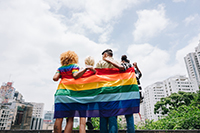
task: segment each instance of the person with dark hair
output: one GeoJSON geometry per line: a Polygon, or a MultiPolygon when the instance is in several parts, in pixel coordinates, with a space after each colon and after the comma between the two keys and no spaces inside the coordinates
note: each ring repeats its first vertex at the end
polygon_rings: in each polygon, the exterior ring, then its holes
{"type": "MultiPolygon", "coordinates": [[[[96,64],[96,68],[117,68],[121,70],[124,70],[124,67],[118,62],[114,60],[112,56],[113,56],[113,53],[111,49],[106,49],[106,50],[102,52],[102,60],[101,60],[96,64]]],[[[100,117],[100,133],[116,133],[118,132],[117,121],[117,116],[112,116],[110,117],[100,117]],[[108,127],[109,125],[109,129],[108,127]]]]}
{"type": "MultiPolygon", "coordinates": [[[[127,124],[127,132],[130,133],[135,133],[134,123],[134,119],[133,114],[127,114],[129,115],[125,115],[126,120],[127,124]]],[[[125,69],[125,70],[131,67],[133,66],[131,65],[129,60],[128,60],[126,55],[122,55],[121,60],[121,64],[125,69]]]]}
{"type": "Polygon", "coordinates": [[[133,66],[131,65],[129,60],[128,60],[126,55],[122,55],[121,60],[121,66],[122,64],[125,68],[125,70],[133,66]]]}
{"type": "MultiPolygon", "coordinates": [[[[140,103],[144,102],[143,101],[142,90],[142,88],[140,84],[140,80],[139,80],[142,76],[142,74],[138,66],[137,67],[137,62],[134,62],[133,64],[133,68],[134,66],[137,81],[140,93],[140,103]]],[[[131,65],[129,60],[128,60],[126,55],[122,55],[121,60],[122,64],[120,65],[124,65],[122,66],[126,69],[125,70],[131,67],[132,67],[132,65],[131,65]]]]}
{"type": "Polygon", "coordinates": [[[102,59],[104,60],[100,60],[96,65],[96,68],[117,68],[121,70],[124,70],[124,68],[119,62],[115,61],[113,57],[113,53],[111,49],[106,49],[106,50],[102,52],[102,59]]]}

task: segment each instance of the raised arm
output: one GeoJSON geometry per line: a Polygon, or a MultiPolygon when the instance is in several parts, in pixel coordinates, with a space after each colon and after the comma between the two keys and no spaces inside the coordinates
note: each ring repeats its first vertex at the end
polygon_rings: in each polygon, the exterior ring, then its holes
{"type": "Polygon", "coordinates": [[[133,65],[138,71],[139,73],[139,77],[137,78],[141,78],[142,76],[142,74],[140,70],[137,65],[137,62],[134,62],[133,65]]]}
{"type": "Polygon", "coordinates": [[[117,68],[121,70],[125,70],[125,68],[120,64],[116,63],[108,58],[106,57],[102,59],[110,63],[117,68]]]}

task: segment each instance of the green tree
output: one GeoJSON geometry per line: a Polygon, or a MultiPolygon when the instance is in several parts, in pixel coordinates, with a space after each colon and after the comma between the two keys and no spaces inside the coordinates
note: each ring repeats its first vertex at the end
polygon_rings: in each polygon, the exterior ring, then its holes
{"type": "Polygon", "coordinates": [[[179,107],[175,110],[170,110],[170,113],[169,111],[168,116],[164,117],[164,118],[154,122],[153,120],[147,120],[145,121],[145,125],[143,125],[137,128],[140,129],[149,130],[149,129],[153,130],[160,129],[169,129],[173,130],[180,129],[200,129],[200,109],[199,111],[200,105],[196,106],[190,105],[188,106],[184,105],[179,107]]]}
{"type": "Polygon", "coordinates": [[[155,105],[155,108],[154,113],[156,113],[160,111],[164,114],[167,114],[164,112],[168,112],[168,115],[159,120],[155,122],[152,120],[146,120],[144,125],[137,127],[139,129],[174,129],[172,130],[181,129],[200,129],[200,91],[196,92],[198,93],[192,93],[180,92],[177,94],[173,94],[171,97],[163,98],[155,105]],[[167,108],[167,104],[170,107],[168,108],[167,108]],[[168,111],[164,110],[166,109],[168,109],[168,111]]]}
{"type": "Polygon", "coordinates": [[[94,128],[94,130],[99,130],[100,128],[100,118],[98,117],[92,117],[91,120],[92,120],[92,124],[94,128]]]}
{"type": "Polygon", "coordinates": [[[123,125],[122,120],[119,116],[117,122],[118,126],[118,129],[121,130],[126,129],[126,123],[124,123],[123,125]]]}
{"type": "Polygon", "coordinates": [[[164,98],[161,98],[161,101],[159,101],[153,106],[155,107],[154,110],[154,114],[160,114],[164,115],[169,113],[170,110],[172,110],[176,109],[180,106],[185,105],[187,106],[191,104],[192,100],[195,98],[196,94],[194,93],[188,92],[184,92],[180,91],[177,93],[173,93],[169,96],[164,98]]]}
{"type": "MultiPolygon", "coordinates": [[[[91,118],[94,129],[95,130],[99,130],[100,128],[100,118],[98,117],[93,117],[91,118]]],[[[123,120],[120,118],[118,118],[117,123],[118,125],[118,129],[125,129],[126,127],[126,125],[123,125],[121,121],[123,120]]]]}

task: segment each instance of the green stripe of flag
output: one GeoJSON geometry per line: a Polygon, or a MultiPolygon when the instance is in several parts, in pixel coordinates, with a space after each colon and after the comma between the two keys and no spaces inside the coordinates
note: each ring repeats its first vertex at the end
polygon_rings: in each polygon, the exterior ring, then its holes
{"type": "Polygon", "coordinates": [[[119,93],[126,92],[139,91],[138,85],[124,85],[126,86],[121,86],[107,87],[103,87],[96,89],[89,90],[79,91],[74,91],[66,89],[61,89],[57,90],[55,96],[62,95],[70,96],[75,97],[80,97],[93,96],[101,94],[108,94],[119,93]]]}

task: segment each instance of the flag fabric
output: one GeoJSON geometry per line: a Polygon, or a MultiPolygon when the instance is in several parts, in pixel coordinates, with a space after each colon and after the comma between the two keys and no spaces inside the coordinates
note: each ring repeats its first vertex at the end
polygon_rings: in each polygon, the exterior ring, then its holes
{"type": "Polygon", "coordinates": [[[54,118],[75,117],[107,117],[114,116],[131,114],[139,112],[140,99],[139,90],[136,79],[135,72],[133,66],[125,71],[121,71],[116,68],[110,68],[96,69],[95,75],[92,71],[88,71],[81,77],[75,80],[72,76],[70,77],[61,79],[55,94],[55,103],[54,118]]]}

